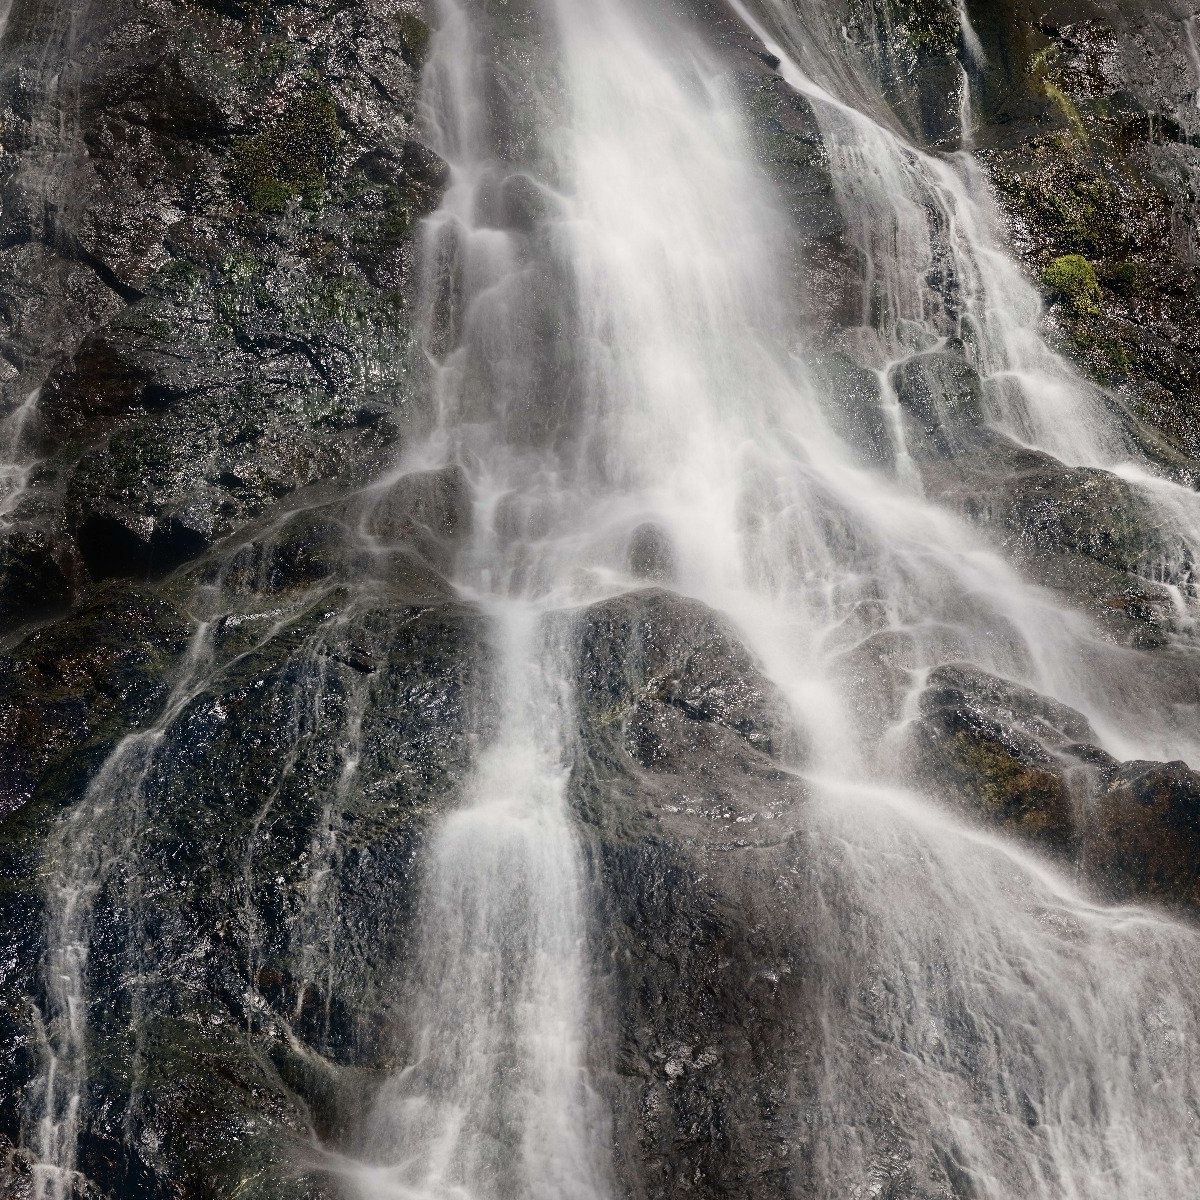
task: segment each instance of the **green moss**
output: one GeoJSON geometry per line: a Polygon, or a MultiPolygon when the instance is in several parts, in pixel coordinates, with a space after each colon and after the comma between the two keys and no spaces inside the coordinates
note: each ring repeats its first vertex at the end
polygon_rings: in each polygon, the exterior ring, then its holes
{"type": "Polygon", "coordinates": [[[1077,137],[1085,143],[1089,140],[1087,131],[1080,113],[1074,102],[1058,84],[1051,80],[1044,80],[1042,84],[1046,96],[1053,101],[1070,125],[1077,137]]]}
{"type": "Polygon", "coordinates": [[[1162,223],[1155,214],[1158,207],[1151,189],[1118,188],[1104,171],[1104,167],[1086,153],[1073,135],[1061,133],[1030,140],[1026,147],[1032,161],[1013,170],[997,169],[994,178],[1013,208],[1025,215],[1058,254],[1076,253],[1095,259],[1129,254],[1151,224],[1156,228],[1162,223]]]}
{"type": "Polygon", "coordinates": [[[1124,375],[1129,373],[1132,367],[1132,361],[1128,350],[1124,343],[1117,338],[1103,338],[1096,341],[1096,348],[1111,369],[1113,375],[1124,375]]]}
{"type": "Polygon", "coordinates": [[[1052,771],[1015,759],[1002,745],[959,732],[954,739],[951,753],[970,781],[984,812],[1027,835],[1057,840],[1064,835],[1064,821],[1070,805],[1061,782],[1052,771]]]}
{"type": "Polygon", "coordinates": [[[1103,296],[1095,269],[1087,259],[1077,253],[1054,258],[1042,272],[1042,282],[1050,293],[1057,298],[1067,301],[1079,316],[1099,314],[1103,296]]]}
{"type": "Polygon", "coordinates": [[[231,189],[245,200],[253,211],[262,215],[280,215],[294,198],[315,205],[327,189],[327,173],[335,162],[342,137],[336,106],[328,92],[317,91],[293,101],[275,121],[260,133],[240,140],[234,147],[230,179],[231,189]]]}
{"type": "Polygon", "coordinates": [[[414,221],[412,207],[401,191],[397,189],[379,228],[379,240],[384,247],[393,249],[400,245],[410,234],[414,221]]]}
{"type": "Polygon", "coordinates": [[[298,188],[293,184],[271,176],[258,181],[254,186],[248,197],[251,208],[256,212],[263,214],[280,214],[285,211],[288,203],[293,196],[298,194],[298,188]]]}
{"type": "Polygon", "coordinates": [[[1029,73],[1043,93],[1055,106],[1066,120],[1075,138],[1085,145],[1089,142],[1088,132],[1079,109],[1067,90],[1065,81],[1059,67],[1057,46],[1051,45],[1044,48],[1033,56],[1029,64],[1029,73]]]}
{"type": "Polygon", "coordinates": [[[429,27],[420,17],[414,14],[402,11],[396,15],[395,19],[400,29],[402,39],[410,61],[415,65],[423,64],[427,56],[430,37],[429,27]]]}
{"type": "Polygon", "coordinates": [[[156,277],[157,281],[165,290],[186,290],[203,278],[203,273],[200,267],[184,259],[172,258],[157,270],[156,277]]]}

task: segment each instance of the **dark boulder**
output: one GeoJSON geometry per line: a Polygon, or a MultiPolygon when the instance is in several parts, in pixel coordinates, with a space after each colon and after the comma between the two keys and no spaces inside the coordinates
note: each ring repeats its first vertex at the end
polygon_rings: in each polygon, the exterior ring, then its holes
{"type": "Polygon", "coordinates": [[[1097,737],[1081,714],[1030,689],[969,666],[956,665],[939,668],[928,677],[919,702],[919,716],[910,733],[916,771],[958,812],[1062,856],[1075,855],[1083,836],[1079,817],[1098,769],[1113,761],[1094,747],[1097,737]]]}
{"type": "Polygon", "coordinates": [[[1129,762],[1110,772],[1094,803],[1085,860],[1089,871],[1112,897],[1122,900],[1151,901],[1196,913],[1200,911],[1200,776],[1182,763],[1129,762]]]}
{"type": "Polygon", "coordinates": [[[624,595],[587,610],[579,620],[579,697],[583,755],[573,775],[573,790],[601,901],[593,934],[600,1004],[618,1038],[604,1079],[615,1113],[616,1168],[623,1188],[648,1197],[674,1197],[683,1178],[699,1196],[735,1195],[764,1200],[791,1186],[794,1123],[787,1098],[802,1060],[806,1008],[796,923],[804,881],[797,868],[805,789],[789,768],[798,758],[783,702],[724,620],[697,603],[661,590],[624,595]]]}
{"type": "Polygon", "coordinates": [[[892,369],[890,380],[902,412],[908,451],[919,465],[969,457],[991,443],[992,436],[984,418],[981,383],[978,374],[961,356],[944,352],[914,355],[892,369]]]}

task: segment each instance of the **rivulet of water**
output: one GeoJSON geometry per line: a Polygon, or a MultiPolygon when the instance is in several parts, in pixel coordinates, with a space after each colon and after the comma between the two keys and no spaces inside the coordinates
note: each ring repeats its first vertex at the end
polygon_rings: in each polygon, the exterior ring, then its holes
{"type": "Polygon", "coordinates": [[[45,1059],[34,1102],[35,1124],[27,1140],[36,1157],[32,1170],[34,1200],[68,1200],[79,1193],[81,1180],[76,1175],[77,1150],[89,1076],[88,961],[97,897],[115,873],[126,869],[136,853],[143,816],[145,787],[167,728],[194,694],[194,683],[209,659],[211,626],[202,622],[197,628],[176,681],[156,723],[129,735],[118,743],[90,783],[84,796],[58,823],[47,851],[47,913],[44,1006],[37,1015],[45,1059]]]}
{"type": "Polygon", "coordinates": [[[0,532],[8,526],[27,486],[32,467],[25,443],[30,425],[35,415],[38,394],[36,390],[27,394],[6,417],[0,420],[0,532]]]}
{"type": "Polygon", "coordinates": [[[1184,23],[1185,35],[1185,40],[1196,83],[1196,87],[1193,94],[1195,106],[1200,109],[1200,14],[1187,18],[1184,23]]]}

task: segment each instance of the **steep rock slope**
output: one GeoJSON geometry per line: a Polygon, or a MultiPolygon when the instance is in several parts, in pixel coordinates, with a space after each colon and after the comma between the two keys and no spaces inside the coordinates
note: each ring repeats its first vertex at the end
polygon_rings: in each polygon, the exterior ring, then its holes
{"type": "MultiPolygon", "coordinates": [[[[5,32],[1,346],[17,492],[3,520],[0,813],[0,1031],[11,1052],[0,1071],[0,1130],[10,1193],[32,1195],[39,1160],[55,1159],[80,1197],[286,1197],[332,1194],[324,1146],[352,1145],[361,1112],[395,1051],[424,829],[453,801],[479,732],[471,704],[489,650],[479,617],[442,580],[467,508],[452,471],[366,495],[348,493],[387,470],[423,390],[414,326],[416,229],[446,180],[416,131],[417,81],[428,29],[408,1],[129,0],[86,7],[17,1],[5,32]],[[88,1011],[85,1042],[71,1032],[72,1003],[88,1011]]],[[[841,978],[790,920],[822,899],[806,865],[804,749],[789,740],[778,694],[724,622],[698,605],[653,588],[578,613],[581,768],[571,786],[596,890],[600,1007],[617,1029],[605,1063],[620,1181],[629,1195],[802,1196],[819,1159],[816,1116],[800,1138],[792,1113],[820,1087],[813,996],[841,978]]],[[[988,65],[974,68],[975,134],[1030,275],[1045,282],[1052,332],[1114,395],[1165,463],[1190,480],[1195,458],[1194,100],[1176,84],[1189,64],[1182,16],[1169,6],[1065,3],[1047,9],[968,3],[988,65]]],[[[1116,763],[1080,714],[968,665],[949,663],[916,687],[909,750],[919,776],[965,818],[1020,836],[1086,875],[1104,895],[1196,907],[1200,786],[1182,764],[1116,763]]],[[[980,433],[978,376],[953,344],[896,368],[896,404],[933,493],[980,522],[1025,570],[1100,618],[1114,641],[1173,659],[1172,632],[1145,568],[1157,537],[1118,478],[1063,465],[980,433]]],[[[879,380],[855,362],[836,335],[857,318],[856,265],[816,119],[722,5],[688,6],[727,39],[764,154],[798,218],[818,364],[868,462],[888,454],[879,380]]],[[[958,10],[935,0],[853,0],[841,7],[851,37],[882,39],[889,97],[919,140],[949,148],[960,138],[958,10]]],[[[904,668],[880,638],[865,649],[864,694],[904,668]]],[[[950,1195],[923,1190],[897,1172],[893,1196],[950,1195]]],[[[639,573],[664,575],[651,547],[639,573]]]]}

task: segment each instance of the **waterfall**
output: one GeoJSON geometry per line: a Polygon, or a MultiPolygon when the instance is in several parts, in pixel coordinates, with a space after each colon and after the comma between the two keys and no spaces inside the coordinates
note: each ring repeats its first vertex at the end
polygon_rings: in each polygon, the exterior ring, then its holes
{"type": "MultiPolygon", "coordinates": [[[[566,800],[566,779],[583,748],[572,743],[572,612],[639,583],[628,551],[648,525],[670,544],[675,588],[728,616],[787,698],[809,754],[801,773],[812,799],[811,912],[822,1007],[813,1196],[878,1196],[901,1179],[918,1195],[1103,1199],[1187,1196],[1200,1168],[1200,1016],[1192,982],[1200,965],[1200,936],[1158,915],[1095,905],[1056,872],[1002,841],[961,826],[911,789],[896,749],[910,695],[873,676],[869,702],[847,682],[845,656],[876,635],[902,639],[911,681],[944,662],[966,661],[1079,707],[1115,755],[1197,755],[1192,709],[1172,717],[1143,654],[1112,645],[1084,616],[1022,580],[972,527],[925,498],[917,478],[868,468],[841,435],[807,355],[786,205],[756,157],[743,97],[722,53],[665,6],[622,0],[546,0],[508,7],[442,0],[426,92],[436,144],[453,171],[444,205],[425,231],[426,303],[435,416],[395,473],[453,467],[469,482],[475,517],[454,573],[458,594],[478,605],[493,628],[492,682],[479,701],[479,756],[456,809],[429,833],[410,1025],[397,1033],[400,1066],[380,1091],[349,1175],[361,1196],[386,1200],[594,1198],[610,1195],[603,1116],[591,1079],[587,871],[566,800]]],[[[1144,465],[1122,426],[1037,333],[1038,297],[1002,248],[977,165],[924,153],[864,109],[871,83],[851,62],[836,63],[816,5],[730,5],[778,58],[784,79],[813,105],[866,278],[858,351],[879,371],[962,337],[987,384],[988,418],[1015,441],[1079,465],[1125,471],[1190,538],[1196,529],[1192,492],[1144,465]],[[957,306],[925,283],[936,253],[952,262],[957,306]]]]}
{"type": "Polygon", "coordinates": [[[1200,14],[1187,18],[1184,23],[1185,33],[1185,39],[1195,81],[1197,85],[1193,92],[1195,106],[1200,110],[1200,14]]]}
{"type": "Polygon", "coordinates": [[[535,608],[516,601],[505,612],[498,601],[489,612],[496,641],[495,702],[501,718],[464,789],[462,804],[431,837],[421,906],[422,931],[412,985],[416,996],[409,1063],[386,1084],[376,1101],[366,1141],[371,1165],[359,1169],[355,1179],[365,1197],[517,1197],[598,1200],[607,1195],[603,1120],[586,1074],[587,993],[583,937],[585,923],[579,853],[565,809],[566,768],[561,723],[570,699],[561,694],[561,659],[535,608]]]}

